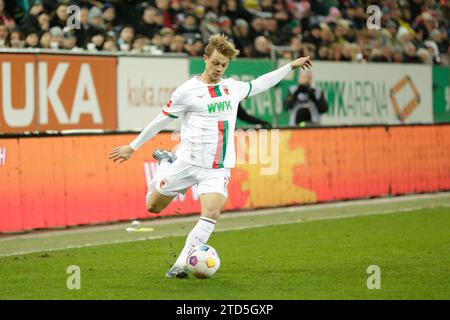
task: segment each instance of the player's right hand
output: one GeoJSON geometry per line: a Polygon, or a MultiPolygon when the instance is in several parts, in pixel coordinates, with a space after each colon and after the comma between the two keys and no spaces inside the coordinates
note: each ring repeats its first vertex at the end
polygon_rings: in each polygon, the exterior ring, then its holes
{"type": "Polygon", "coordinates": [[[131,158],[135,151],[135,150],[128,145],[124,145],[119,147],[113,148],[111,152],[109,153],[108,158],[109,159],[113,160],[114,162],[118,161],[118,163],[121,163],[131,158]]]}
{"type": "Polygon", "coordinates": [[[312,65],[311,59],[310,56],[306,56],[308,57],[301,57],[292,62],[291,63],[292,70],[300,67],[304,70],[308,70],[311,69],[312,65]]]}

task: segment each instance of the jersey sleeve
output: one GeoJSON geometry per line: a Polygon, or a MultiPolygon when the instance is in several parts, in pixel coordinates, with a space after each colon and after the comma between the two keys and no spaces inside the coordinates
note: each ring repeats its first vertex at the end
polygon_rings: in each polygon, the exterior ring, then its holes
{"type": "Polygon", "coordinates": [[[147,141],[153,137],[168,125],[170,122],[179,117],[185,112],[188,111],[188,100],[184,97],[179,87],[173,93],[168,103],[162,108],[162,113],[157,116],[154,120],[147,125],[144,129],[129,145],[135,150],[139,148],[147,141]]]}
{"type": "Polygon", "coordinates": [[[250,82],[250,89],[249,96],[252,96],[258,94],[271,88],[278,84],[292,69],[291,64],[287,64],[279,68],[268,73],[262,75],[255,79],[250,82]]]}
{"type": "Polygon", "coordinates": [[[239,81],[235,81],[240,96],[240,100],[243,100],[249,97],[257,94],[267,90],[271,88],[280,82],[292,69],[290,64],[287,64],[275,70],[265,74],[261,76],[256,79],[246,82],[239,81]]]}
{"type": "Polygon", "coordinates": [[[249,97],[250,93],[251,93],[252,85],[250,81],[246,82],[242,81],[239,81],[235,80],[234,83],[235,83],[235,87],[238,93],[239,99],[239,101],[244,100],[249,97]]]}
{"type": "Polygon", "coordinates": [[[162,112],[163,115],[171,118],[175,118],[175,119],[183,115],[184,112],[188,111],[189,107],[189,104],[187,99],[180,88],[177,88],[172,94],[169,101],[168,100],[167,104],[163,107],[162,112]]]}

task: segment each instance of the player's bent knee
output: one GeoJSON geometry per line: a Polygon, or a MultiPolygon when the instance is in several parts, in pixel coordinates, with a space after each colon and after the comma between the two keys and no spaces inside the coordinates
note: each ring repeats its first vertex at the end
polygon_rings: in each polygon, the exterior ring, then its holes
{"type": "Polygon", "coordinates": [[[206,209],[208,210],[204,210],[203,215],[204,216],[210,219],[217,220],[219,219],[220,215],[220,209],[206,209]]]}

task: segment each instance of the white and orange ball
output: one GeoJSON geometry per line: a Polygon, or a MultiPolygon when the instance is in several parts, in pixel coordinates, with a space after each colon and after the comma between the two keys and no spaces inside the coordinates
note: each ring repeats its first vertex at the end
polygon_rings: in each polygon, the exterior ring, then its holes
{"type": "Polygon", "coordinates": [[[187,264],[189,272],[198,278],[210,278],[216,273],[220,266],[220,259],[218,255],[216,250],[212,247],[208,245],[201,245],[193,248],[190,252],[187,259],[187,264]]]}

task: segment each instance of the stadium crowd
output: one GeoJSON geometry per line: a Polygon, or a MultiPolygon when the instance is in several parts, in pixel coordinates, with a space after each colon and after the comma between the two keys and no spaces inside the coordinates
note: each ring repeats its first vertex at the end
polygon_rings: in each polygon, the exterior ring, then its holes
{"type": "Polygon", "coordinates": [[[402,0],[398,1],[318,0],[301,1],[289,0],[126,0],[97,1],[93,0],[0,0],[0,47],[19,48],[32,48],[101,51],[128,51],[136,53],[186,53],[191,56],[201,56],[208,37],[213,34],[222,33],[229,36],[241,52],[241,57],[270,57],[271,46],[289,46],[299,55],[308,55],[317,60],[366,62],[425,63],[449,65],[450,0],[402,0]],[[377,5],[381,10],[381,29],[368,29],[366,8],[370,5],[377,5]],[[71,26],[74,21],[66,9],[71,5],[76,5],[80,8],[79,25],[71,26]]]}

